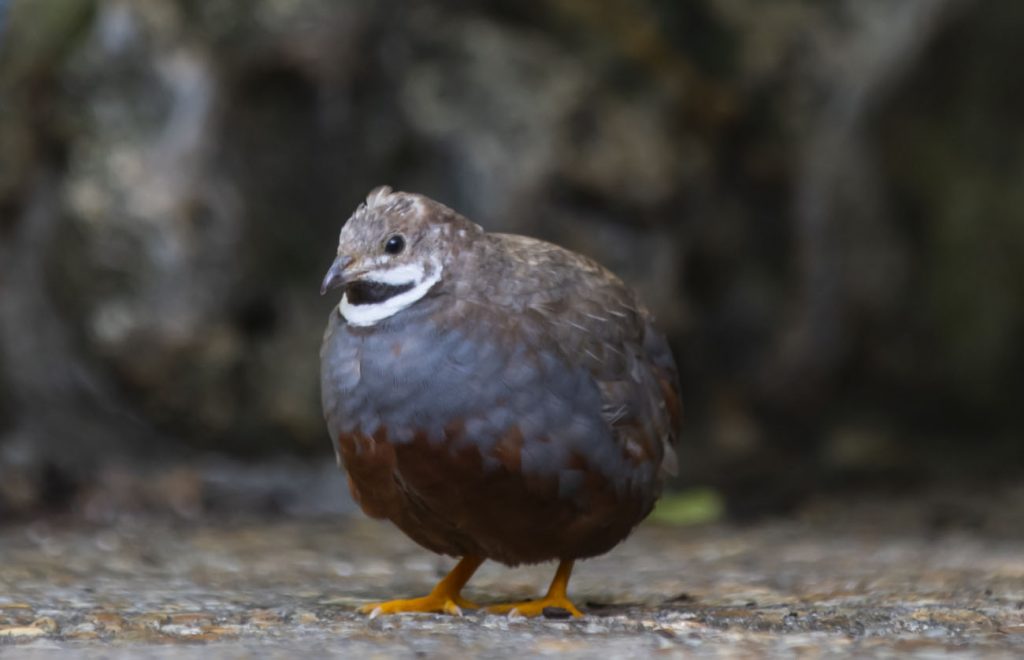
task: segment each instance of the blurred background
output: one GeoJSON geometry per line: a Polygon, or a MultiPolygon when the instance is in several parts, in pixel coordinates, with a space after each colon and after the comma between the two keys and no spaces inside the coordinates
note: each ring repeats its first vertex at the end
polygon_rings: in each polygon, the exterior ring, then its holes
{"type": "Polygon", "coordinates": [[[490,229],[541,236],[598,259],[637,287],[669,335],[681,370],[686,419],[677,489],[703,492],[734,521],[810,510],[819,502],[897,501],[923,493],[942,494],[927,512],[936,525],[967,523],[1024,496],[1024,82],[1016,65],[1024,55],[1024,2],[967,0],[603,0],[437,0],[0,0],[0,520],[70,511],[99,519],[122,511],[169,510],[185,516],[230,510],[329,511],[348,495],[333,460],[318,401],[318,348],[332,300],[317,293],[342,223],[373,186],[385,184],[435,197],[490,229]]]}

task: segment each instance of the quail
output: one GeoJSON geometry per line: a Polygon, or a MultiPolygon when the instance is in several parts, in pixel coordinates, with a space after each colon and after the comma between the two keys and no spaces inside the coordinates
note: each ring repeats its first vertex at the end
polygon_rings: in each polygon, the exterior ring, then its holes
{"type": "Polygon", "coordinates": [[[325,419],[339,462],[346,470],[352,496],[368,516],[388,519],[423,548],[460,559],[453,570],[426,596],[367,605],[362,611],[372,615],[411,612],[458,613],[477,606],[460,595],[476,568],[489,559],[511,566],[557,560],[557,572],[544,598],[489,606],[488,611],[535,616],[555,607],[582,616],[566,594],[574,560],[603,554],[621,541],[651,511],[667,475],[674,474],[680,407],[677,371],[669,346],[632,290],[597,262],[547,242],[517,235],[487,232],[455,211],[424,196],[380,187],[371,192],[341,229],[337,253],[320,290],[341,289],[340,304],[332,310],[321,347],[321,392],[325,419]]]}

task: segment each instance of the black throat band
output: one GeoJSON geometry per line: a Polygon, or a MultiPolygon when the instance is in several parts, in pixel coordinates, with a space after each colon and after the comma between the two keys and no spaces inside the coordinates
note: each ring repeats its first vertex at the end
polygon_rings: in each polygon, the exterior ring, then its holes
{"type": "Polygon", "coordinates": [[[348,303],[352,305],[361,305],[381,303],[395,296],[411,290],[415,286],[414,282],[394,285],[366,280],[357,280],[347,285],[345,289],[348,303]]]}

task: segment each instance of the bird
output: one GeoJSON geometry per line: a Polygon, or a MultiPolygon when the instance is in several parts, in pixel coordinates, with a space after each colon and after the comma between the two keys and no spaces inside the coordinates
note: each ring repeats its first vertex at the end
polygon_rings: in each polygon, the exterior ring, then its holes
{"type": "Polygon", "coordinates": [[[666,479],[676,473],[681,410],[678,372],[669,344],[631,288],[594,260],[546,241],[518,235],[491,232],[427,196],[380,187],[373,189],[341,228],[336,256],[321,283],[321,294],[340,288],[341,300],[331,311],[321,347],[321,401],[328,431],[354,500],[369,517],[387,519],[426,550],[459,559],[453,569],[426,596],[368,604],[360,610],[373,616],[406,612],[462,613],[480,607],[461,592],[480,564],[489,559],[511,567],[557,560],[557,571],[544,597],[489,605],[487,612],[527,616],[583,616],[566,592],[575,561],[604,554],[619,543],[650,513],[666,479]]]}

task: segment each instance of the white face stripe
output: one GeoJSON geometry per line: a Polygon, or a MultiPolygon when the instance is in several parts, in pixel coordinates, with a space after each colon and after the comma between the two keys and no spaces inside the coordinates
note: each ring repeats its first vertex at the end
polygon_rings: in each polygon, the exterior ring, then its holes
{"type": "Polygon", "coordinates": [[[362,279],[378,283],[394,285],[406,284],[412,282],[418,282],[424,278],[424,269],[421,264],[411,263],[395,267],[387,270],[375,271],[369,273],[362,279]]]}
{"type": "Polygon", "coordinates": [[[338,309],[343,318],[352,325],[362,327],[371,326],[408,307],[419,300],[441,279],[442,269],[440,264],[435,264],[434,273],[429,277],[423,280],[424,268],[420,265],[404,266],[374,274],[366,279],[376,282],[398,285],[419,281],[412,289],[378,303],[357,305],[353,305],[348,302],[347,293],[343,295],[338,309]],[[406,279],[391,281],[397,278],[396,273],[405,273],[406,279]],[[409,274],[419,275],[409,279],[409,274]]]}

